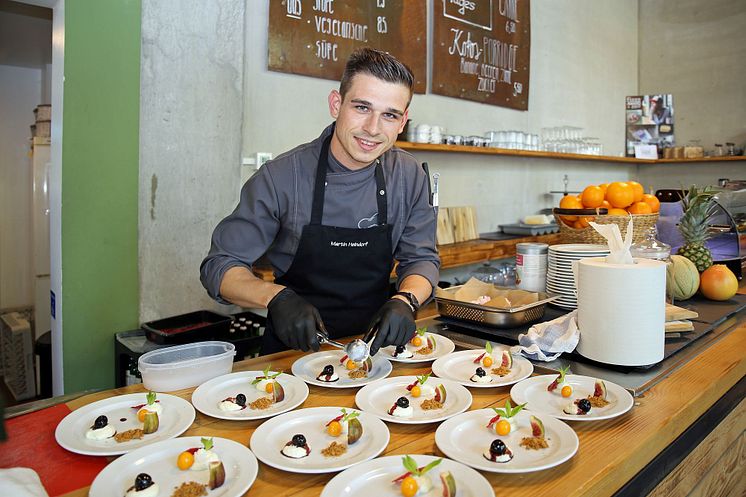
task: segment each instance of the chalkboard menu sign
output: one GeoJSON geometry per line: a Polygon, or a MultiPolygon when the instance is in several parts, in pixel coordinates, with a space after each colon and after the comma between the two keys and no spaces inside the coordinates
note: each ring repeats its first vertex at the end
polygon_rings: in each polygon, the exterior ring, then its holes
{"type": "Polygon", "coordinates": [[[341,79],[348,56],[357,48],[366,46],[389,52],[408,66],[415,75],[415,91],[423,94],[426,90],[426,1],[420,0],[271,0],[269,16],[269,59],[268,66],[270,70],[336,80],[341,79]]]}
{"type": "Polygon", "coordinates": [[[432,93],[522,110],[528,110],[530,35],[530,0],[434,0],[432,93]]]}

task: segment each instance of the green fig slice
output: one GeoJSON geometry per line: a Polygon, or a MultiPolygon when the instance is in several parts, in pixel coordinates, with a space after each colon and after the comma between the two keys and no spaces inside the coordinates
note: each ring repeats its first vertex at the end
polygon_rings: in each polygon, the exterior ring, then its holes
{"type": "Polygon", "coordinates": [[[361,368],[366,372],[371,372],[373,368],[373,364],[372,359],[369,357],[362,363],[361,368]]]}
{"type": "Polygon", "coordinates": [[[434,352],[436,349],[436,340],[432,335],[428,335],[427,338],[427,346],[434,352]]]}
{"type": "Polygon", "coordinates": [[[446,390],[443,384],[439,384],[436,388],[435,391],[434,400],[441,403],[445,403],[446,399],[446,390]]]}
{"type": "Polygon", "coordinates": [[[225,470],[222,461],[212,461],[209,465],[209,488],[213,490],[223,485],[225,481],[225,470]]]}
{"type": "Polygon", "coordinates": [[[157,431],[159,427],[159,420],[157,412],[147,411],[144,418],[143,434],[149,434],[153,433],[157,431]]]}
{"type": "Polygon", "coordinates": [[[503,351],[502,353],[502,357],[501,366],[509,369],[512,368],[513,362],[512,356],[510,352],[508,351],[503,351]]]}
{"type": "Polygon", "coordinates": [[[360,439],[363,433],[363,428],[361,423],[358,418],[353,418],[348,421],[348,445],[352,445],[360,439]]]}
{"type": "Polygon", "coordinates": [[[443,485],[442,497],[454,497],[457,491],[455,477],[448,471],[440,473],[440,478],[443,485]]]}
{"type": "Polygon", "coordinates": [[[595,397],[599,397],[605,400],[606,400],[607,392],[605,384],[602,380],[597,380],[595,381],[594,390],[594,395],[595,397]]]}
{"type": "Polygon", "coordinates": [[[541,420],[531,414],[530,418],[530,422],[532,430],[532,435],[535,437],[545,437],[545,431],[544,426],[541,420]]]}
{"type": "Polygon", "coordinates": [[[278,381],[273,381],[273,388],[272,392],[273,398],[273,402],[276,403],[280,402],[285,399],[285,394],[284,389],[278,381]]]}

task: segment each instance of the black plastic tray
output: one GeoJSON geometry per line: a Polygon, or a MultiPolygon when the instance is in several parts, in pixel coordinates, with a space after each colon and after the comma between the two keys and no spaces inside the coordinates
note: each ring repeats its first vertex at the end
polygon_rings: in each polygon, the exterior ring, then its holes
{"type": "Polygon", "coordinates": [[[146,332],[147,339],[158,344],[172,344],[219,339],[227,334],[232,318],[207,310],[202,310],[144,323],[141,328],[146,332]]]}

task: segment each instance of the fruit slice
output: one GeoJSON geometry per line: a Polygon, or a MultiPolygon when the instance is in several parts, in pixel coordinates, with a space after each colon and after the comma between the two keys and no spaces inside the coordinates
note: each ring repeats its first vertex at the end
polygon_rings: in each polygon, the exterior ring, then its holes
{"type": "Polygon", "coordinates": [[[544,426],[541,420],[531,414],[530,418],[530,422],[532,430],[532,435],[535,437],[545,437],[545,431],[544,426]]]}
{"type": "Polygon", "coordinates": [[[434,352],[436,349],[436,342],[435,338],[431,335],[427,335],[426,342],[427,340],[427,347],[431,349],[434,352]]]}
{"type": "Polygon", "coordinates": [[[442,497],[454,497],[457,491],[455,479],[451,473],[449,471],[440,473],[440,478],[443,485],[442,497]]]}
{"type": "Polygon", "coordinates": [[[410,391],[416,386],[420,383],[419,379],[418,379],[413,382],[414,383],[409,384],[406,388],[409,392],[410,391]]]}
{"type": "Polygon", "coordinates": [[[508,351],[503,351],[502,353],[502,357],[501,366],[509,369],[512,368],[513,362],[512,356],[510,352],[508,351]]]}
{"type": "Polygon", "coordinates": [[[223,485],[225,481],[225,470],[222,461],[212,461],[209,465],[209,488],[213,490],[223,485]]]}
{"type": "Polygon", "coordinates": [[[363,433],[363,427],[358,418],[351,418],[348,423],[348,445],[352,445],[360,439],[363,433]]]}
{"type": "Polygon", "coordinates": [[[435,390],[435,394],[433,399],[438,402],[443,403],[446,401],[446,390],[443,384],[439,384],[436,388],[435,390]]]}
{"type": "Polygon", "coordinates": [[[501,416],[502,415],[498,414],[497,415],[490,419],[490,420],[488,423],[487,428],[492,429],[493,425],[500,420],[501,416]]]}
{"type": "Polygon", "coordinates": [[[273,402],[277,403],[282,401],[285,397],[284,389],[279,382],[275,381],[273,384],[272,394],[273,402]]]}
{"type": "Polygon", "coordinates": [[[344,365],[348,359],[348,355],[344,354],[346,355],[343,355],[339,362],[340,362],[340,364],[344,365]]]}
{"type": "Polygon", "coordinates": [[[480,363],[482,360],[482,359],[486,354],[486,352],[484,352],[478,356],[474,359],[473,363],[476,364],[480,363]]]}
{"type": "Polygon", "coordinates": [[[371,372],[373,368],[373,362],[371,358],[369,357],[362,363],[361,368],[362,369],[366,372],[371,372]]]}
{"type": "Polygon", "coordinates": [[[601,380],[597,380],[595,381],[594,390],[594,394],[592,394],[596,397],[599,397],[605,400],[606,400],[607,392],[605,385],[605,383],[601,380]]]}
{"type": "Polygon", "coordinates": [[[149,411],[145,414],[143,430],[143,434],[149,434],[153,433],[157,431],[159,426],[159,422],[158,413],[149,411]]]}

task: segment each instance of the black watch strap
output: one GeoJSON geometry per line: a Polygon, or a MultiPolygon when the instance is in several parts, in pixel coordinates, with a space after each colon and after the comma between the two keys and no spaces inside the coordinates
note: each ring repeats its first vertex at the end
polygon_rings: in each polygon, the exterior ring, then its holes
{"type": "Polygon", "coordinates": [[[394,294],[405,297],[408,302],[415,312],[420,308],[420,304],[418,300],[414,294],[410,292],[400,291],[394,294]]]}

